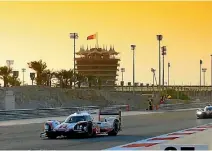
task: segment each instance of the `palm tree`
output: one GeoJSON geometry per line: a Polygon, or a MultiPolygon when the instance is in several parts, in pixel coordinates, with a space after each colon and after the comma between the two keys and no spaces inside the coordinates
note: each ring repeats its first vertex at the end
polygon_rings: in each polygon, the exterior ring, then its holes
{"type": "Polygon", "coordinates": [[[46,62],[44,62],[41,60],[37,61],[32,61],[28,63],[29,68],[33,69],[36,73],[37,75],[36,80],[35,78],[37,85],[41,85],[42,83],[42,74],[47,67],[46,62]]]}
{"type": "Polygon", "coordinates": [[[98,88],[101,89],[102,81],[103,80],[99,77],[97,78],[98,88]]]}
{"type": "Polygon", "coordinates": [[[93,87],[92,86],[92,84],[94,84],[95,77],[91,75],[88,75],[87,78],[89,88],[93,87]]]}
{"type": "Polygon", "coordinates": [[[59,80],[61,85],[62,83],[62,87],[68,88],[72,88],[72,84],[74,76],[73,71],[72,69],[66,70],[63,69],[57,72],[55,72],[54,76],[55,74],[55,76],[58,80],[58,82],[59,80]]]}
{"type": "Polygon", "coordinates": [[[10,68],[6,66],[2,66],[1,68],[0,66],[0,77],[3,81],[4,83],[4,87],[8,86],[8,80],[9,76],[12,72],[12,68],[10,68]]]}
{"type": "Polygon", "coordinates": [[[42,79],[42,85],[51,86],[51,79],[53,75],[51,71],[48,69],[47,69],[43,71],[41,75],[42,79]]]}
{"type": "Polygon", "coordinates": [[[70,73],[66,70],[61,70],[60,72],[62,77],[63,85],[66,89],[68,86],[69,74],[70,73]]]}
{"type": "Polygon", "coordinates": [[[68,80],[70,88],[72,88],[72,84],[74,80],[74,73],[72,69],[69,69],[67,72],[68,76],[68,80]]]}
{"type": "Polygon", "coordinates": [[[9,75],[8,78],[8,84],[11,86],[20,86],[21,84],[21,82],[19,78],[14,78],[14,77],[9,75]]]}
{"type": "MultiPolygon", "coordinates": [[[[53,73],[53,77],[55,77],[59,83],[61,88],[63,88],[63,78],[62,71],[56,71],[53,73]]],[[[58,85],[58,84],[57,83],[57,85],[58,85]]]]}
{"type": "Polygon", "coordinates": [[[84,75],[77,73],[79,74],[74,75],[76,76],[76,79],[78,87],[79,89],[81,87],[81,83],[85,81],[85,76],[82,76],[84,75]]]}

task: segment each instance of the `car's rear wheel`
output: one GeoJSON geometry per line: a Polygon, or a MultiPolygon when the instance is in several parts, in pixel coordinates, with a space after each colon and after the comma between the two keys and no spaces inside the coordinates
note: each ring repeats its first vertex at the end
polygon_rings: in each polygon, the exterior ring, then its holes
{"type": "Polygon", "coordinates": [[[87,125],[86,131],[87,129],[86,136],[88,137],[92,137],[94,134],[93,130],[93,126],[92,122],[88,122],[87,125]]]}
{"type": "Polygon", "coordinates": [[[108,134],[110,136],[116,136],[118,134],[119,128],[119,123],[116,119],[113,124],[113,129],[110,133],[109,131],[108,134]]]}

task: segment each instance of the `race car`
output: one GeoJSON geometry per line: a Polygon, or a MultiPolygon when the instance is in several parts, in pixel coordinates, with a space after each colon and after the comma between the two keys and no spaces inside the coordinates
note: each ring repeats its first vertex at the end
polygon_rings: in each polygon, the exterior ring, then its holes
{"type": "Polygon", "coordinates": [[[44,131],[45,132],[41,133],[40,137],[46,137],[50,139],[54,139],[58,137],[62,136],[70,138],[78,136],[92,137],[101,134],[106,134],[110,136],[116,136],[121,129],[121,111],[119,111],[115,113],[114,112],[110,114],[107,111],[103,113],[103,112],[98,113],[98,119],[96,120],[92,117],[90,113],[86,111],[81,111],[70,115],[66,118],[64,122],[60,123],[59,121],[55,120],[48,120],[48,121],[44,123],[44,131]],[[100,117],[101,115],[106,115],[102,120],[100,117]],[[114,116],[110,116],[112,115],[118,115],[118,117],[114,116]],[[109,117],[107,116],[110,115],[109,117]]]}
{"type": "Polygon", "coordinates": [[[204,109],[197,109],[196,114],[197,118],[199,119],[208,118],[212,118],[212,106],[211,105],[207,105],[204,109]]]}

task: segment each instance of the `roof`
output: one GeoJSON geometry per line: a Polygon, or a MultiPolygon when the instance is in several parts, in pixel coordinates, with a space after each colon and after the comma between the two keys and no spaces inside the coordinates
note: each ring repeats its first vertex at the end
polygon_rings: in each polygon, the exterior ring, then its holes
{"type": "Polygon", "coordinates": [[[206,106],[204,109],[205,111],[209,109],[212,109],[212,106],[206,106]]]}
{"type": "Polygon", "coordinates": [[[96,48],[98,47],[88,49],[88,46],[87,49],[84,49],[83,45],[78,52],[76,52],[77,55],[81,55],[94,54],[103,54],[114,55],[118,55],[119,53],[115,51],[114,47],[110,46],[110,48],[108,51],[107,48],[102,47],[104,48],[96,48]]]}
{"type": "Polygon", "coordinates": [[[89,116],[90,114],[88,112],[84,111],[80,112],[77,112],[73,114],[69,115],[72,116],[89,116]]]}
{"type": "Polygon", "coordinates": [[[211,110],[212,106],[206,106],[206,108],[210,108],[211,110]]]}

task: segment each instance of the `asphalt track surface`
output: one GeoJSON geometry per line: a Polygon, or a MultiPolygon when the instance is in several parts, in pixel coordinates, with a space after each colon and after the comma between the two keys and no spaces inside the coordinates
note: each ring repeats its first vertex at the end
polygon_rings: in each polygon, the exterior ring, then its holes
{"type": "Polygon", "coordinates": [[[116,146],[140,140],[151,137],[153,137],[167,133],[170,133],[175,131],[192,127],[212,122],[212,119],[196,119],[195,115],[195,111],[184,111],[182,112],[169,112],[158,114],[140,115],[123,117],[123,131],[118,134],[119,135],[114,137],[102,136],[94,138],[76,139],[57,139],[53,140],[45,139],[41,139],[39,136],[42,129],[43,124],[33,124],[13,126],[4,127],[0,127],[0,150],[28,150],[32,149],[39,150],[44,150],[48,149],[53,150],[98,150],[105,149],[116,146]]]}

